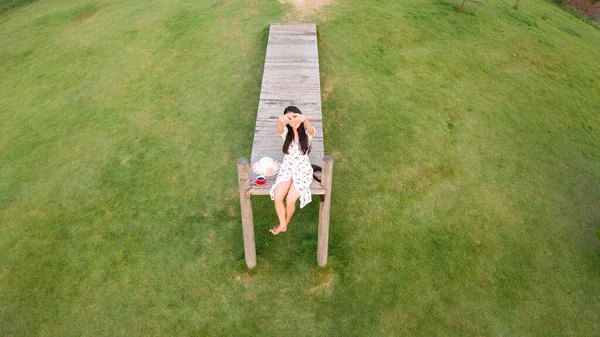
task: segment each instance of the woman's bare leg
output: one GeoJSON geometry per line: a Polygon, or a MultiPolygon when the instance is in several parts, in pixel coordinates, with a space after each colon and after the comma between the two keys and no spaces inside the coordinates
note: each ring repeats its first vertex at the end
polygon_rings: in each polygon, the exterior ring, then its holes
{"type": "Polygon", "coordinates": [[[287,230],[286,212],[286,208],[283,200],[289,189],[292,184],[292,179],[280,182],[276,187],[274,191],[274,201],[275,207],[279,221],[279,225],[270,230],[270,232],[276,235],[287,230]]]}
{"type": "Polygon", "coordinates": [[[300,195],[298,191],[292,183],[286,198],[286,205],[285,209],[286,221],[286,227],[295,211],[295,204],[298,199],[299,199],[300,195]]]}

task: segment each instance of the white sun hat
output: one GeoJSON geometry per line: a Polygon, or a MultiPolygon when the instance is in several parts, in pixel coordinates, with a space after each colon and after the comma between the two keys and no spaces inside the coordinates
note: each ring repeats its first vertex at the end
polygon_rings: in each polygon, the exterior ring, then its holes
{"type": "Polygon", "coordinates": [[[280,165],[278,161],[270,157],[263,157],[258,161],[252,164],[252,168],[254,173],[258,175],[265,176],[272,176],[277,174],[279,170],[280,165]]]}

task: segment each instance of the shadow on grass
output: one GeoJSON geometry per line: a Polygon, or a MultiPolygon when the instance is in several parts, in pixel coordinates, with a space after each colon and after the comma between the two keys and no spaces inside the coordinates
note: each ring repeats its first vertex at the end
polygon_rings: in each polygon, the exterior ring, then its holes
{"type": "Polygon", "coordinates": [[[0,2],[0,15],[23,6],[28,5],[37,1],[38,0],[5,0],[0,2]]]}

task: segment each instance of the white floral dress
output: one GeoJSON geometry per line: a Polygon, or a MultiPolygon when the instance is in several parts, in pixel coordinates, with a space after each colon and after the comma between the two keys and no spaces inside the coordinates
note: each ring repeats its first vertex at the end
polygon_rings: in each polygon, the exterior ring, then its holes
{"type": "MultiPolygon", "coordinates": [[[[302,208],[312,200],[310,188],[313,178],[313,171],[308,154],[303,155],[298,141],[292,141],[288,150],[288,154],[285,154],[283,161],[279,169],[279,173],[275,183],[270,190],[270,194],[272,201],[274,198],[274,191],[277,185],[281,182],[293,179],[293,184],[300,194],[300,208],[302,208]]],[[[288,131],[286,126],[284,127],[284,131],[281,136],[284,142],[288,131]]],[[[309,139],[309,144],[313,137],[307,132],[309,139]]]]}

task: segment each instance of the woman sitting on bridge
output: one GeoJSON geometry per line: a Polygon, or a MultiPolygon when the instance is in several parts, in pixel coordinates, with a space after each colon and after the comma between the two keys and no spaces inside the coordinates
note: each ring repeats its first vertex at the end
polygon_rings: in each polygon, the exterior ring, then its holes
{"type": "Polygon", "coordinates": [[[315,129],[297,107],[293,106],[288,106],[278,120],[277,131],[282,137],[284,141],[283,146],[284,158],[279,170],[279,173],[275,184],[271,187],[270,192],[271,199],[274,200],[275,207],[279,221],[279,225],[269,230],[274,235],[287,231],[287,226],[295,210],[295,203],[300,197],[300,208],[302,208],[312,200],[310,186],[313,179],[313,170],[308,155],[310,151],[310,140],[315,136],[315,129]]]}

